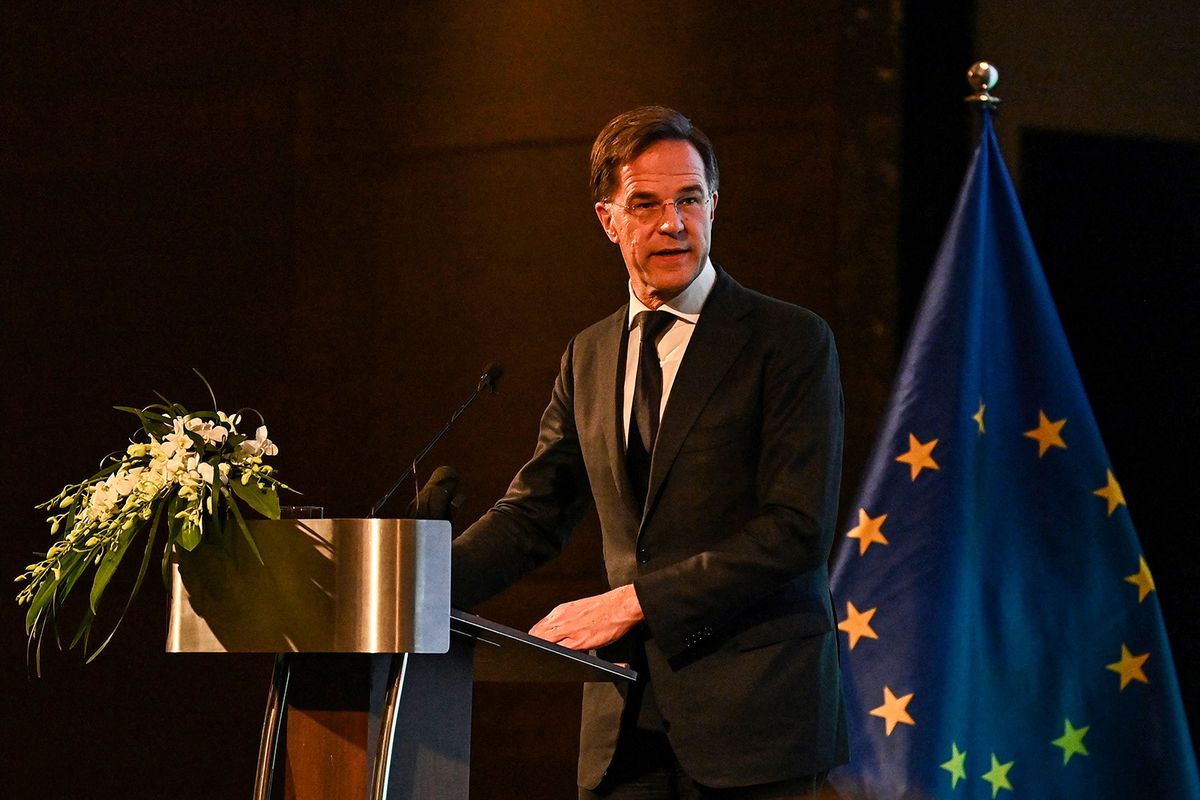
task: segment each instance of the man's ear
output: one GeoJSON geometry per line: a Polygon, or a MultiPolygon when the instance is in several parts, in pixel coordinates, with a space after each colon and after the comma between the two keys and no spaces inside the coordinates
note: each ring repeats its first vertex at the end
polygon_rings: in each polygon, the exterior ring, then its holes
{"type": "Polygon", "coordinates": [[[718,194],[714,192],[711,199],[710,217],[710,221],[715,220],[715,211],[717,204],[718,194]]]}
{"type": "Polygon", "coordinates": [[[609,239],[614,243],[619,243],[619,239],[618,235],[611,211],[606,203],[600,202],[595,204],[595,210],[601,225],[609,239]]]}

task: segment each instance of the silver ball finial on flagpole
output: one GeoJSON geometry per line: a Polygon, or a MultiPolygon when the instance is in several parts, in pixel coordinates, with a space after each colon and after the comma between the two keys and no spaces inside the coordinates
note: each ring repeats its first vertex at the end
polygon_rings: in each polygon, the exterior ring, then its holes
{"type": "Polygon", "coordinates": [[[994,109],[1000,102],[1000,98],[993,96],[988,92],[997,84],[999,75],[998,71],[994,65],[986,61],[978,61],[967,70],[967,80],[975,94],[966,96],[965,101],[982,109],[994,109]]]}

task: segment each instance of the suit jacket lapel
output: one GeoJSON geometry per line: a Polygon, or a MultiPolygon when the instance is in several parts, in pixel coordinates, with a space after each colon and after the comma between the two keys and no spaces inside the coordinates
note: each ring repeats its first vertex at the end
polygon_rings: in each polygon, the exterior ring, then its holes
{"type": "Polygon", "coordinates": [[[628,305],[611,318],[612,322],[602,338],[598,352],[598,384],[595,397],[600,398],[605,419],[602,429],[607,457],[618,494],[626,503],[635,519],[641,519],[641,509],[636,507],[633,491],[626,468],[623,413],[624,377],[628,335],[627,327],[628,305]]]}
{"type": "MultiPolygon", "coordinates": [[[[643,526],[680,448],[702,409],[744,346],[751,332],[741,319],[748,312],[738,293],[744,290],[724,272],[718,269],[718,278],[701,314],[673,384],[654,448],[645,509],[641,516],[643,526]]],[[[625,488],[630,487],[626,475],[625,488]]]]}

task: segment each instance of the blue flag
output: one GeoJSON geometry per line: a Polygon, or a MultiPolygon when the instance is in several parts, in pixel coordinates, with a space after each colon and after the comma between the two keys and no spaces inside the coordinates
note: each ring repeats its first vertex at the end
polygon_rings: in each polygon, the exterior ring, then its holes
{"type": "Polygon", "coordinates": [[[1109,461],[999,151],[990,116],[984,113],[982,136],[932,272],[836,566],[832,585],[842,634],[852,762],[830,775],[834,786],[847,798],[1200,798],[1200,782],[1154,582],[1140,547],[1114,467],[1109,461]]]}

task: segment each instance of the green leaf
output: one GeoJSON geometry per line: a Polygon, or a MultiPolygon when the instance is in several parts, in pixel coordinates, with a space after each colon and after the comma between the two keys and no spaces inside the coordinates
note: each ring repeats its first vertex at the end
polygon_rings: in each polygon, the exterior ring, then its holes
{"type": "Polygon", "coordinates": [[[201,380],[208,391],[209,394],[212,401],[214,412],[218,411],[218,405],[214,393],[210,384],[204,376],[199,370],[193,367],[193,371],[201,380]]]}
{"type": "Polygon", "coordinates": [[[186,417],[188,414],[187,410],[180,404],[172,402],[158,391],[153,392],[163,403],[150,406],[152,408],[162,408],[164,414],[167,418],[180,417],[186,417]]]}
{"type": "Polygon", "coordinates": [[[238,526],[243,536],[247,542],[252,552],[260,564],[264,564],[262,557],[243,517],[236,501],[233,497],[228,497],[228,504],[234,516],[238,526]]]}
{"type": "Polygon", "coordinates": [[[250,423],[247,417],[249,413],[253,413],[259,420],[258,425],[265,425],[265,419],[262,414],[258,410],[251,407],[242,407],[234,414],[242,417],[244,422],[248,423],[246,427],[257,427],[250,423]]]}
{"type": "Polygon", "coordinates": [[[94,557],[93,553],[72,551],[64,556],[61,562],[61,589],[58,595],[60,599],[64,599],[69,595],[78,579],[86,572],[94,557]]]}
{"type": "Polygon", "coordinates": [[[35,656],[36,674],[41,678],[41,650],[44,637],[44,627],[36,631],[37,646],[36,644],[35,656]]]}
{"type": "Polygon", "coordinates": [[[35,624],[48,604],[54,596],[55,591],[59,583],[59,579],[51,578],[44,581],[42,585],[34,596],[26,615],[25,629],[27,635],[35,629],[35,624]]]}
{"type": "Polygon", "coordinates": [[[124,557],[125,553],[143,525],[138,524],[122,530],[118,537],[118,544],[116,548],[105,553],[96,571],[90,595],[90,608],[94,614],[98,611],[99,601],[111,579],[124,557]]]}
{"type": "Polygon", "coordinates": [[[161,436],[164,431],[171,427],[168,423],[170,418],[165,414],[155,414],[150,411],[153,406],[146,409],[141,409],[125,406],[114,406],[115,410],[131,413],[137,416],[143,428],[148,434],[161,436]]]}
{"type": "Polygon", "coordinates": [[[177,541],[179,537],[183,523],[183,519],[177,516],[182,511],[186,508],[186,501],[176,492],[167,504],[168,526],[168,545],[177,541]]]}
{"type": "Polygon", "coordinates": [[[208,487],[211,500],[211,512],[205,515],[205,521],[207,530],[204,535],[214,542],[221,541],[222,528],[221,521],[221,495],[217,487],[220,481],[218,466],[220,459],[219,455],[213,457],[209,463],[213,467],[215,484],[208,487]]]}
{"type": "Polygon", "coordinates": [[[188,516],[179,517],[179,513],[186,510],[188,506],[188,502],[177,493],[168,506],[168,523],[169,537],[168,544],[174,543],[186,550],[191,551],[199,544],[201,537],[199,528],[188,516]]]}
{"type": "MultiPolygon", "coordinates": [[[[168,574],[171,553],[172,551],[169,534],[167,540],[164,544],[161,569],[162,573],[162,581],[164,588],[169,590],[170,584],[168,574]]],[[[166,506],[165,502],[159,504],[156,510],[154,518],[152,519],[149,534],[151,540],[155,540],[162,527],[162,517],[166,506]]]]}
{"type": "Polygon", "coordinates": [[[203,437],[199,434],[193,431],[184,429],[185,434],[192,442],[197,453],[202,453],[207,446],[203,437]]]}
{"type": "MultiPolygon", "coordinates": [[[[124,608],[105,639],[91,654],[85,662],[89,663],[95,659],[105,648],[112,639],[129,610],[142,585],[154,547],[159,519],[162,509],[162,504],[160,504],[150,524],[150,529],[137,577],[126,601],[124,608]]],[[[91,625],[89,620],[88,633],[90,634],[91,625]]],[[[78,633],[75,640],[78,641],[78,633]]]]}
{"type": "Polygon", "coordinates": [[[165,504],[161,503],[157,507],[154,515],[150,523],[148,534],[148,538],[143,558],[135,584],[133,592],[135,595],[140,587],[147,570],[153,548],[160,526],[160,522],[165,504]]]}
{"type": "Polygon", "coordinates": [[[242,484],[240,480],[234,479],[229,483],[235,494],[244,501],[254,510],[266,518],[276,520],[280,519],[280,507],[278,495],[274,487],[269,487],[265,489],[260,489],[255,481],[251,480],[248,484],[242,484]]]}
{"type": "Polygon", "coordinates": [[[144,421],[147,416],[147,412],[142,409],[126,406],[113,406],[114,410],[116,410],[136,415],[139,419],[144,421]]]}
{"type": "Polygon", "coordinates": [[[200,543],[202,539],[202,534],[200,526],[190,519],[184,519],[180,527],[179,534],[176,540],[177,544],[185,550],[190,552],[196,548],[200,543]]]}
{"type": "Polygon", "coordinates": [[[102,469],[82,484],[85,485],[90,485],[98,482],[106,478],[118,470],[122,464],[121,460],[118,458],[102,469]]]}
{"type": "Polygon", "coordinates": [[[80,641],[85,639],[90,632],[95,618],[95,616],[91,609],[86,609],[81,620],[76,632],[68,646],[69,649],[76,647],[80,641]]]}
{"type": "Polygon", "coordinates": [[[53,627],[57,630],[57,621],[58,609],[65,601],[77,580],[87,572],[92,563],[93,554],[89,552],[67,551],[59,562],[59,576],[56,580],[57,586],[38,621],[33,625],[43,631],[47,624],[53,623],[53,627]]]}

